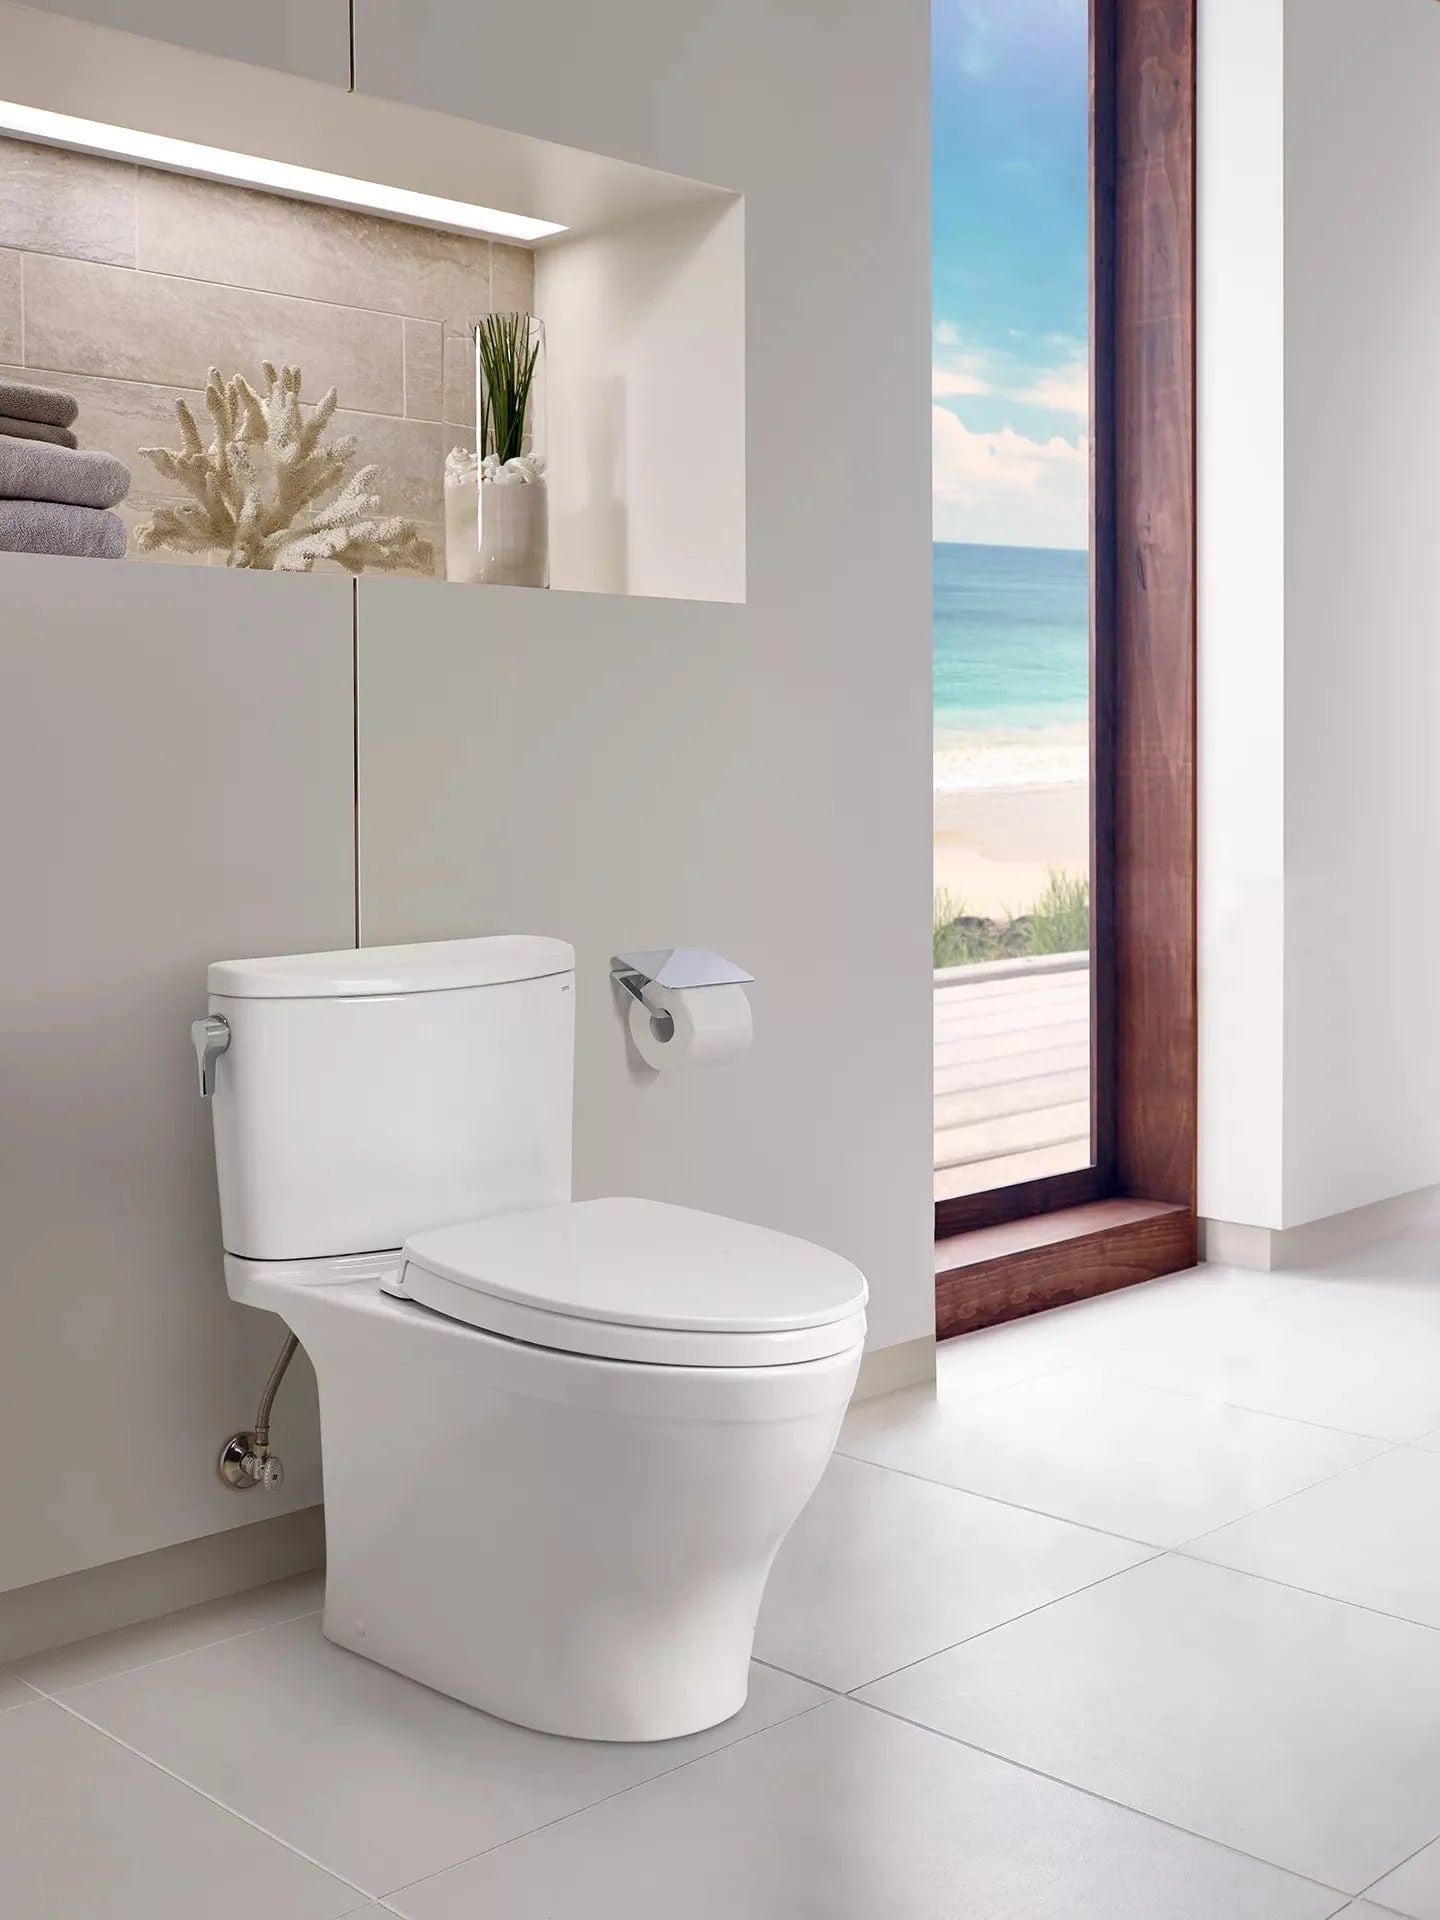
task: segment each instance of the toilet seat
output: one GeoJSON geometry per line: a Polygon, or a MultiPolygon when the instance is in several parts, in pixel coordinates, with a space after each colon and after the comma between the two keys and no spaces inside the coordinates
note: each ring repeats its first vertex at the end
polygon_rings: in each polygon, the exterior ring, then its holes
{"type": "Polygon", "coordinates": [[[640,1199],[608,1198],[491,1217],[416,1234],[407,1241],[399,1274],[386,1290],[482,1330],[527,1343],[602,1358],[671,1366],[744,1367],[795,1364],[843,1353],[864,1340],[867,1282],[849,1262],[797,1238],[719,1216],[640,1199]]]}

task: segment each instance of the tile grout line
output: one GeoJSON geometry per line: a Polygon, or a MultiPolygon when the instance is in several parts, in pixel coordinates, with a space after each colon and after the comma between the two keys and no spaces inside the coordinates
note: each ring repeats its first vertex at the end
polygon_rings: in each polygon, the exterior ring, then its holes
{"type": "MultiPolygon", "coordinates": [[[[22,358],[15,364],[18,369],[61,375],[67,378],[138,389],[203,401],[204,387],[183,382],[136,378],[110,373],[95,373],[73,368],[27,368],[23,359],[23,337],[22,333],[22,358]]],[[[367,408],[339,405],[336,414],[384,422],[435,428],[444,431],[472,431],[462,424],[440,418],[381,411],[367,408]]],[[[313,407],[318,402],[306,400],[303,405],[313,407]]]]}
{"type": "Polygon", "coordinates": [[[753,1663],[790,1678],[805,1685],[817,1688],[826,1693],[833,1699],[846,1699],[847,1694],[827,1683],[796,1672],[791,1668],[782,1666],[775,1661],[752,1653],[751,1658],[753,1663]]]}
{"type": "Polygon", "coordinates": [[[1189,1550],[1235,1526],[1269,1512],[1294,1500],[1371,1466],[1394,1453],[1406,1450],[1403,1443],[1377,1442],[1378,1451],[1363,1460],[1355,1462],[1306,1486],[1267,1502],[1215,1527],[1189,1537],[1171,1550],[1191,1557],[1201,1557],[1190,1554],[1189,1550]]]}
{"type": "MultiPolygon", "coordinates": [[[[21,362],[27,371],[132,388],[140,388],[203,401],[205,387],[187,382],[139,378],[81,368],[44,366],[21,362]]],[[[355,407],[336,407],[339,413],[360,414],[373,419],[395,422],[406,422],[408,417],[402,413],[355,407]]],[[[440,421],[417,421],[413,424],[442,427],[450,423],[440,421]]],[[[305,401],[304,405],[313,406],[317,402],[305,401]]]]}
{"type": "Polygon", "coordinates": [[[849,1697],[850,1704],[886,1717],[1018,1770],[1165,1828],[1286,1875],[1347,1901],[1353,1901],[1361,1897],[1317,1879],[1313,1876],[1246,1850],[1145,1809],[1134,1806],[1060,1775],[1050,1773],[1036,1766],[874,1703],[849,1697]]]}
{"type": "Polygon", "coordinates": [[[0,1667],[0,1676],[11,1680],[26,1690],[33,1698],[16,1701],[12,1707],[0,1708],[0,1718],[10,1711],[51,1698],[9,1667],[0,1667]]]}
{"type": "Polygon", "coordinates": [[[949,1645],[900,1666],[845,1692],[842,1697],[852,1699],[867,1688],[880,1685],[963,1646],[968,1646],[1005,1628],[1061,1605],[1086,1593],[1168,1557],[1171,1549],[1157,1549],[1150,1552],[1145,1558],[1101,1576],[1051,1600],[1042,1602],[1004,1620],[965,1636],[949,1645]]]}
{"type": "Polygon", "coordinates": [[[376,1897],[383,1904],[409,1891],[524,1839],[528,1839],[625,1796],[637,1792],[721,1754],[735,1751],[752,1741],[780,1728],[791,1725],[843,1697],[832,1694],[829,1699],[811,1705],[705,1752],[695,1755],[643,1780],[633,1782],[597,1799],[481,1849],[474,1853],[376,1897]]]}
{"type": "Polygon", "coordinates": [[[1107,1378],[1137,1387],[1208,1405],[1224,1407],[1254,1416],[1371,1442],[1386,1448],[1414,1445],[1414,1439],[1397,1439],[1393,1436],[1337,1426],[1214,1395],[1157,1383],[1128,1372],[1113,1364],[1108,1367],[1103,1357],[1092,1362],[1107,1378]]]}
{"type": "MultiPolygon", "coordinates": [[[[44,1692],[22,1681],[35,1696],[35,1700],[21,1705],[49,1704],[59,1708],[81,1723],[187,1788],[322,1871],[354,1888],[367,1904],[377,1904],[397,1893],[449,1871],[496,1849],[566,1820],[711,1757],[738,1747],[775,1728],[789,1724],[844,1696],[817,1683],[804,1680],[802,1676],[786,1675],[825,1694],[827,1698],[684,1760],[647,1777],[558,1815],[534,1828],[526,1829],[460,1860],[446,1863],[399,1888],[388,1889],[385,1893],[371,1892],[358,1886],[356,1882],[250,1818],[214,1795],[84,1714],[73,1702],[75,1696],[90,1686],[99,1686],[122,1675],[117,1673],[83,1683],[64,1696],[44,1692]]],[[[122,1670],[127,1674],[145,1672],[187,1657],[200,1654],[302,1619],[314,1617],[314,1612],[289,1617],[289,1621],[272,1621],[243,1633],[191,1648],[140,1667],[122,1670]]],[[[771,1664],[761,1661],[756,1663],[765,1667],[771,1664]]]]}
{"type": "Polygon", "coordinates": [[[1168,1554],[1190,1564],[1232,1574],[1305,1597],[1314,1598],[1332,1605],[1344,1607],[1425,1631],[1440,1632],[1440,1625],[1399,1614],[1355,1600],[1307,1587],[1247,1568],[1233,1566],[1223,1561],[1209,1560],[1180,1548],[1166,1550],[1168,1554]]]}
{"type": "Polygon", "coordinates": [[[245,1815],[112,1732],[88,1718],[60,1697],[46,1696],[48,1703],[184,1788],[316,1869],[355,1891],[365,1903],[373,1904],[378,1896],[359,1886],[345,1875],[328,1866],[245,1815]]]}
{"type": "MultiPolygon", "coordinates": [[[[1417,1858],[1440,1839],[1439,1833],[1402,1860],[1375,1878],[1355,1899],[1369,1899],[1373,1890],[1381,1885],[1383,1881],[1417,1858]]],[[[1407,1920],[1402,1910],[1389,1908],[1386,1903],[1377,1901],[1372,1903],[1400,1916],[1402,1920],[1407,1920]]]]}
{"type": "MultiPolygon", "coordinates": [[[[185,286],[206,287],[223,293],[236,292],[262,299],[289,301],[338,313],[355,314],[398,322],[408,318],[444,325],[443,317],[411,314],[404,310],[323,299],[319,296],[253,285],[243,281],[215,281],[202,275],[96,259],[32,245],[8,249],[17,253],[44,259],[55,259],[83,267],[123,273],[154,280],[172,281],[185,286]]],[[[463,270],[485,279],[487,304],[490,296],[490,266],[488,260],[483,276],[478,265],[463,270]]],[[[444,229],[414,228],[418,231],[440,232],[444,229]]],[[[491,248],[496,243],[485,240],[477,242],[491,248]]],[[[497,244],[515,244],[520,251],[531,251],[514,243],[501,242],[497,244]]]]}
{"type": "Polygon", "coordinates": [[[1147,1550],[1152,1556],[1176,1550],[1163,1543],[1145,1540],[1076,1520],[1038,1508],[942,1480],[936,1480],[913,1470],[874,1460],[864,1456],[844,1452],[843,1441],[835,1447],[837,1455],[863,1465],[874,1467],[923,1484],[942,1488],[1003,1507],[1147,1550]]]}
{"type": "MultiPolygon", "coordinates": [[[[1209,1405],[1222,1406],[1258,1417],[1371,1442],[1384,1447],[1403,1446],[1414,1442],[1396,1439],[1390,1435],[1364,1432],[1240,1402],[1152,1380],[1126,1370],[1114,1356],[1102,1353],[1082,1356],[1066,1365],[1071,1368],[1089,1366],[1106,1378],[1148,1391],[1209,1405]]],[[[1253,1313],[1262,1310],[1258,1305],[1246,1311],[1253,1313]]]]}

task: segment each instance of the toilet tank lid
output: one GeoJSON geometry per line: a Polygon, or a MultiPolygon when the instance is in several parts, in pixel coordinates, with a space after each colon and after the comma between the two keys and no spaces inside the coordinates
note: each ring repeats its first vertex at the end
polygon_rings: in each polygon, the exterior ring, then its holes
{"type": "Polygon", "coordinates": [[[208,991],[215,996],[238,998],[316,998],[406,994],[499,985],[571,972],[574,968],[574,948],[562,940],[541,936],[501,935],[463,939],[214,962],[208,967],[208,991]]]}

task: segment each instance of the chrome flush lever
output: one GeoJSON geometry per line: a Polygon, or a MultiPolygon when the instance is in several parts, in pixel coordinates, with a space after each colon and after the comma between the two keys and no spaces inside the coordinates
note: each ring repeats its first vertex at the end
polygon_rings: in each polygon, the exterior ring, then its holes
{"type": "Polygon", "coordinates": [[[231,1031],[225,1017],[213,1015],[193,1022],[191,1026],[191,1037],[197,1060],[201,1096],[208,1099],[214,1094],[216,1080],[216,1060],[230,1047],[231,1031]]]}

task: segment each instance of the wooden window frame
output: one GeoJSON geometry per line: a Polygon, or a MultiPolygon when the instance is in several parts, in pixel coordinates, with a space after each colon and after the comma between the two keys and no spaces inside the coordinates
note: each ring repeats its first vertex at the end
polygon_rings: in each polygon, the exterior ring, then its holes
{"type": "Polygon", "coordinates": [[[1091,312],[1092,416],[1092,1107],[1096,1160],[1084,1170],[936,1203],[937,1325],[941,1337],[1192,1265],[1196,1257],[1197,1033],[1195,890],[1195,0],[1090,0],[1092,277],[1091,312]]]}

